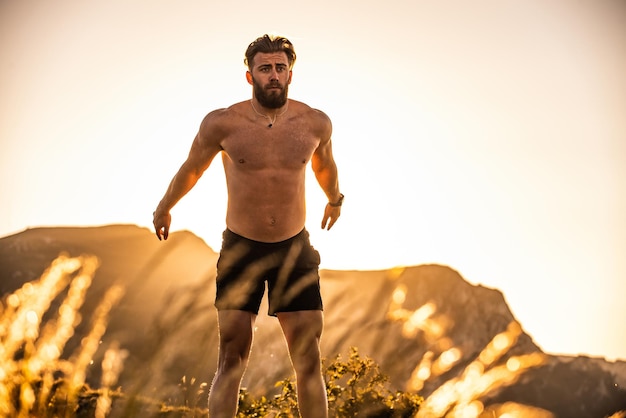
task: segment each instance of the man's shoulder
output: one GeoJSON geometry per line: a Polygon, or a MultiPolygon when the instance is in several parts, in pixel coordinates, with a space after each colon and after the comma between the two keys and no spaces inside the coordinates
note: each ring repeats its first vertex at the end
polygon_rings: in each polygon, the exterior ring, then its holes
{"type": "Polygon", "coordinates": [[[207,126],[207,125],[224,127],[241,117],[242,113],[242,107],[245,102],[241,102],[232,105],[226,108],[221,108],[215,109],[209,112],[204,118],[201,125],[207,126]]]}
{"type": "Polygon", "coordinates": [[[236,103],[228,107],[215,109],[209,112],[204,118],[221,119],[225,119],[231,117],[235,117],[241,114],[243,108],[247,102],[243,100],[243,102],[236,103]]]}
{"type": "Polygon", "coordinates": [[[316,122],[323,123],[330,122],[330,118],[322,111],[318,109],[312,107],[305,103],[291,99],[290,100],[290,106],[292,106],[299,110],[303,114],[308,118],[316,122]]]}
{"type": "Polygon", "coordinates": [[[327,114],[320,110],[312,107],[304,103],[292,100],[289,107],[293,106],[300,118],[305,121],[309,128],[313,132],[325,141],[330,138],[332,131],[332,124],[330,119],[327,114]]]}

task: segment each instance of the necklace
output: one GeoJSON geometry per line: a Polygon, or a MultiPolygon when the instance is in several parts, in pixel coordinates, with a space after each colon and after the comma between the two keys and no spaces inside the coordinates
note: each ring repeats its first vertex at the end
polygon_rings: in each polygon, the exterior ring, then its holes
{"type": "Polygon", "coordinates": [[[260,116],[267,118],[269,121],[268,128],[272,128],[278,116],[282,116],[283,115],[287,112],[288,108],[288,101],[284,111],[279,114],[275,114],[273,118],[265,114],[263,114],[257,111],[254,105],[252,100],[250,100],[250,103],[255,113],[260,116]]]}

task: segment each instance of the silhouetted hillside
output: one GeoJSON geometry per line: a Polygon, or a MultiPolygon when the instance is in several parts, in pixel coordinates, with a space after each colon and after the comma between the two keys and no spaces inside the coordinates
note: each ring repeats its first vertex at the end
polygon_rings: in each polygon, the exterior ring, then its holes
{"type": "MultiPolygon", "coordinates": [[[[162,399],[177,391],[177,384],[184,375],[210,383],[214,372],[217,354],[216,314],[213,306],[216,253],[189,231],[173,233],[167,242],[159,242],[151,231],[134,226],[117,225],[91,228],[37,228],[0,239],[0,292],[6,294],[39,277],[45,268],[62,252],[72,255],[93,254],[99,257],[100,264],[83,309],[84,319],[67,350],[71,352],[88,326],[90,313],[106,289],[116,282],[127,288],[124,298],[114,310],[102,344],[118,341],[129,353],[119,382],[126,393],[144,392],[162,399]]],[[[445,266],[426,265],[380,271],[321,271],[326,326],[322,340],[323,355],[328,358],[348,353],[350,347],[358,347],[360,353],[375,359],[397,388],[416,388],[426,398],[446,382],[467,375],[469,365],[483,364],[484,375],[502,365],[514,370],[520,360],[542,353],[529,335],[511,325],[515,320],[500,291],[469,284],[455,271],[445,266]],[[486,360],[485,348],[503,345],[502,356],[486,360]],[[431,371],[427,376],[417,373],[426,360],[431,371]],[[495,339],[496,335],[508,332],[516,337],[495,339]]],[[[544,365],[530,368],[513,380],[487,391],[481,398],[485,406],[514,402],[546,409],[561,417],[603,417],[619,410],[626,410],[626,362],[611,362],[583,357],[547,356],[544,365]]],[[[266,316],[265,301],[258,319],[250,365],[243,383],[253,393],[272,391],[274,382],[291,375],[287,353],[276,319],[266,316]]],[[[89,378],[97,385],[100,371],[95,365],[89,378]]]]}

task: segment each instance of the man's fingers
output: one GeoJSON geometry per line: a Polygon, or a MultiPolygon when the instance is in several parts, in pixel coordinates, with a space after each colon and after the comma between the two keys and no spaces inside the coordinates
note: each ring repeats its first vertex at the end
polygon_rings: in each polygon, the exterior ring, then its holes
{"type": "Polygon", "coordinates": [[[153,218],[153,223],[155,230],[156,235],[159,240],[167,240],[169,235],[169,229],[171,218],[169,214],[157,216],[155,211],[153,214],[154,220],[153,218]]]}
{"type": "Polygon", "coordinates": [[[325,215],[322,221],[322,229],[330,229],[330,228],[334,223],[335,222],[333,218],[329,215],[325,215]]]}
{"type": "Polygon", "coordinates": [[[164,227],[160,227],[162,228],[156,228],[156,235],[159,240],[167,240],[168,238],[169,233],[168,232],[168,228],[164,227]]]}
{"type": "Polygon", "coordinates": [[[330,230],[340,216],[340,212],[338,208],[327,205],[324,214],[321,227],[324,229],[330,230]]]}
{"type": "Polygon", "coordinates": [[[321,224],[322,229],[325,229],[330,230],[335,223],[336,223],[337,219],[336,217],[326,216],[325,216],[322,222],[322,226],[321,224]]]}

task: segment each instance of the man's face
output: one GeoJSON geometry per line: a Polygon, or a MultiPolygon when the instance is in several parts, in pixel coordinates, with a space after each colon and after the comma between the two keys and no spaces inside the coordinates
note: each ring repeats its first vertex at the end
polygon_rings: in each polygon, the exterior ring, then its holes
{"type": "Polygon", "coordinates": [[[288,88],[291,81],[292,74],[288,62],[287,55],[283,52],[277,52],[273,53],[258,53],[254,56],[252,69],[246,74],[249,83],[253,86],[254,96],[263,107],[274,109],[282,107],[287,102],[288,88]]]}

